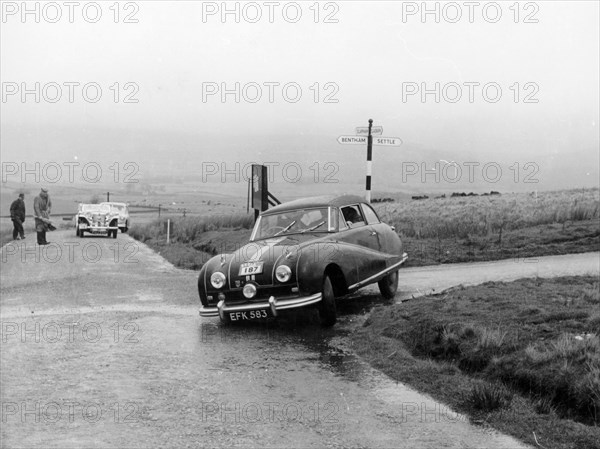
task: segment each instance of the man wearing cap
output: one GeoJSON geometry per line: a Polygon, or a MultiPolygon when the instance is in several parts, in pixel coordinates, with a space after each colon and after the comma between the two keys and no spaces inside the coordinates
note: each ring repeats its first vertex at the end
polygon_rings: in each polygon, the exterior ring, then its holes
{"type": "Polygon", "coordinates": [[[24,193],[20,193],[17,199],[13,201],[10,207],[10,216],[13,223],[13,240],[25,239],[24,231],[23,227],[23,223],[25,219],[26,212],[24,200],[24,193]]]}
{"type": "Polygon", "coordinates": [[[45,245],[49,243],[46,240],[46,233],[50,228],[50,220],[49,220],[52,204],[47,189],[42,188],[40,193],[34,200],[34,212],[37,236],[37,243],[40,245],[45,245]]]}

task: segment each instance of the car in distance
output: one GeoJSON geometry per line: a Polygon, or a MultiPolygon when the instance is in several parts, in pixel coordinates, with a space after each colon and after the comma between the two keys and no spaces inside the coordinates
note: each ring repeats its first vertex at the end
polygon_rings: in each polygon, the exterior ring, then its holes
{"type": "Polygon", "coordinates": [[[109,237],[116,238],[119,227],[119,214],[111,209],[110,205],[104,204],[85,204],[81,203],[78,208],[78,212],[75,217],[76,235],[79,237],[84,237],[84,233],[97,234],[105,234],[109,237]]]}
{"type": "Polygon", "coordinates": [[[377,281],[382,296],[389,299],[394,297],[398,284],[398,270],[408,257],[402,250],[402,242],[392,227],[382,222],[369,204],[357,196],[306,198],[285,203],[263,212],[257,219],[248,243],[232,253],[218,255],[209,260],[199,272],[198,288],[201,304],[200,317],[218,317],[225,322],[276,317],[280,311],[309,306],[317,306],[322,326],[332,326],[336,321],[336,299],[377,281]]]}
{"type": "Polygon", "coordinates": [[[127,203],[113,202],[104,202],[100,204],[108,204],[111,208],[111,212],[118,214],[118,226],[122,233],[126,233],[130,226],[130,217],[127,203]]]}

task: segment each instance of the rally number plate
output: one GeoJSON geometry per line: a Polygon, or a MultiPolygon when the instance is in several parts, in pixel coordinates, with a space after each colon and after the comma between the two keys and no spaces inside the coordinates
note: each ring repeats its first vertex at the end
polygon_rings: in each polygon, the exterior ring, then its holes
{"type": "Polygon", "coordinates": [[[243,276],[259,274],[263,272],[263,262],[247,262],[249,263],[245,263],[241,264],[239,272],[239,276],[243,276]]]}

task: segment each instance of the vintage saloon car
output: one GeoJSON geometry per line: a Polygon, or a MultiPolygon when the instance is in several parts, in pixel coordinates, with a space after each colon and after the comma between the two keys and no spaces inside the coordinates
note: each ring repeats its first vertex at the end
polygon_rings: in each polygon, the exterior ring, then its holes
{"type": "Polygon", "coordinates": [[[118,227],[122,233],[126,233],[130,226],[130,217],[128,207],[126,203],[114,202],[104,202],[100,205],[107,205],[111,208],[111,212],[118,214],[118,227]]]}
{"type": "Polygon", "coordinates": [[[75,217],[76,235],[83,238],[85,232],[93,234],[105,234],[109,237],[116,238],[119,228],[118,224],[119,220],[119,216],[118,212],[113,211],[109,205],[105,204],[79,204],[78,212],[75,217]]]}
{"type": "Polygon", "coordinates": [[[377,282],[381,293],[386,298],[393,298],[398,286],[398,270],[408,257],[403,253],[401,240],[391,227],[381,222],[375,211],[358,196],[341,196],[300,199],[279,205],[261,214],[255,224],[249,243],[232,253],[215,256],[202,267],[199,274],[198,287],[201,304],[200,315],[204,317],[219,317],[224,322],[275,317],[279,311],[312,305],[317,306],[322,326],[332,326],[336,320],[336,298],[353,292],[364,286],[377,282]]]}

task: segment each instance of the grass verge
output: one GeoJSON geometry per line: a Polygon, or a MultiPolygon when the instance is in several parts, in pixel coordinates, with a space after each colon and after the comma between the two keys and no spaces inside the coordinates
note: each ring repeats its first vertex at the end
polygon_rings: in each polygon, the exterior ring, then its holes
{"type": "MultiPolygon", "coordinates": [[[[410,255],[406,266],[424,266],[438,264],[485,261],[600,251],[600,193],[597,188],[581,191],[545,192],[534,198],[526,194],[511,194],[495,197],[448,198],[417,201],[387,202],[376,206],[381,218],[387,223],[394,225],[404,244],[404,250],[410,255]]],[[[171,247],[166,246],[166,218],[147,224],[134,224],[129,234],[158,251],[177,267],[198,269],[207,259],[207,255],[233,251],[248,241],[253,221],[252,214],[224,214],[214,216],[177,218],[172,220],[171,247]]]]}
{"type": "Polygon", "coordinates": [[[137,225],[135,223],[129,231],[130,236],[148,245],[177,267],[198,270],[212,257],[218,254],[232,252],[244,245],[248,241],[254,220],[252,215],[239,214],[208,216],[203,218],[189,217],[172,219],[170,225],[170,243],[166,244],[167,230],[167,218],[158,219],[148,224],[137,225]]]}
{"type": "Polygon", "coordinates": [[[600,448],[600,297],[598,277],[567,277],[554,279],[526,279],[508,283],[487,283],[480,286],[456,289],[441,295],[426,297],[396,305],[377,307],[362,327],[352,335],[353,344],[359,354],[394,379],[405,382],[468,415],[476,422],[486,423],[529,444],[558,449],[600,448]]]}

